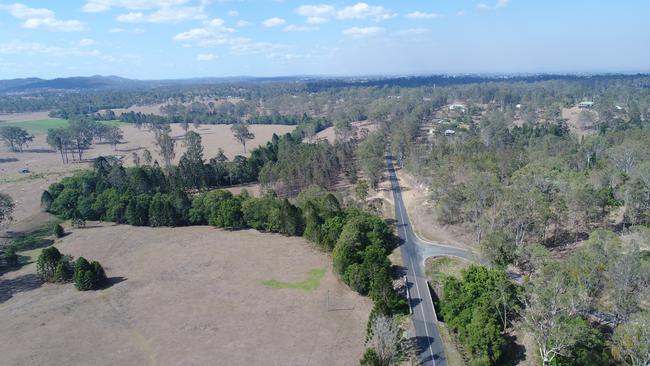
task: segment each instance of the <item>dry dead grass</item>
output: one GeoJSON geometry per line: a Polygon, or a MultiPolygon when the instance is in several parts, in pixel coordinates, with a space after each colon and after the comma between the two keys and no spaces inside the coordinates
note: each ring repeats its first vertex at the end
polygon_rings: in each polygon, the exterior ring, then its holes
{"type": "Polygon", "coordinates": [[[49,111],[44,111],[42,112],[33,112],[11,113],[0,113],[0,122],[16,122],[31,121],[40,120],[53,119],[48,115],[49,111]]]}
{"type": "Polygon", "coordinates": [[[99,227],[76,230],[55,244],[63,253],[99,260],[104,266],[114,285],[101,291],[78,292],[72,284],[39,284],[34,277],[34,263],[0,277],[0,350],[3,365],[145,365],[349,365],[357,363],[364,348],[365,328],[371,306],[370,301],[354,293],[341,283],[332,272],[329,258],[301,238],[259,233],[252,230],[229,232],[209,227],[153,228],[100,225],[99,227]],[[275,289],[264,286],[263,281],[299,282],[306,279],[311,270],[327,268],[318,288],[311,291],[299,289],[275,289]],[[328,292],[330,301],[330,312],[327,307],[328,292]]]}

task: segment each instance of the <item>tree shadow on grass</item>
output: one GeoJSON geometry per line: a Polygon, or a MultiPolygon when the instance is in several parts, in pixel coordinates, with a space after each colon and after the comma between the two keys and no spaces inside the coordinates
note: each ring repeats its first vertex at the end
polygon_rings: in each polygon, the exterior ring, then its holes
{"type": "Polygon", "coordinates": [[[29,264],[33,262],[29,261],[30,257],[18,254],[17,256],[18,258],[18,263],[13,265],[10,265],[5,262],[7,261],[0,261],[0,275],[18,270],[24,266],[29,264]]]}
{"type": "Polygon", "coordinates": [[[114,277],[108,277],[104,286],[101,287],[100,290],[107,289],[119,283],[123,282],[127,280],[127,278],[120,276],[116,276],[114,277]]]}
{"type": "Polygon", "coordinates": [[[506,335],[506,344],[503,350],[503,355],[499,361],[501,365],[508,366],[513,366],[518,364],[522,361],[526,359],[526,351],[525,347],[521,344],[517,343],[517,337],[513,335],[506,335]]]}
{"type": "Polygon", "coordinates": [[[13,279],[0,280],[0,303],[3,303],[12,298],[17,293],[30,291],[40,287],[42,285],[42,281],[34,274],[27,274],[13,279]]]}

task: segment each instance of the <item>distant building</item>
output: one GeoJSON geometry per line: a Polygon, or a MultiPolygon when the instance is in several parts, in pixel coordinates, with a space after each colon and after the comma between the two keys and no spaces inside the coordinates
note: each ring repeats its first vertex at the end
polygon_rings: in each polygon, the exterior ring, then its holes
{"type": "Polygon", "coordinates": [[[455,135],[456,132],[454,130],[448,129],[446,130],[445,131],[445,136],[451,136],[455,135]]]}
{"type": "Polygon", "coordinates": [[[624,109],[622,106],[618,105],[616,105],[615,108],[616,111],[623,111],[624,109]]]}
{"type": "Polygon", "coordinates": [[[578,108],[592,108],[594,106],[594,102],[592,101],[583,101],[578,104],[578,108]]]}
{"type": "Polygon", "coordinates": [[[522,107],[522,105],[520,104],[516,104],[515,108],[517,109],[521,109],[522,107]]]}
{"type": "Polygon", "coordinates": [[[459,111],[464,112],[465,110],[465,106],[461,104],[453,104],[448,107],[448,109],[451,111],[459,111]]]}
{"type": "Polygon", "coordinates": [[[428,135],[434,135],[435,131],[435,129],[431,128],[429,128],[428,131],[428,135]]]}

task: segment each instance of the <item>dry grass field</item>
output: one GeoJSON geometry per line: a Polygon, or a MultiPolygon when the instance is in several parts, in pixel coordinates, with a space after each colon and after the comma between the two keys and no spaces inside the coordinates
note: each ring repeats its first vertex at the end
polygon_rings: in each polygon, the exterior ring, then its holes
{"type": "MultiPolygon", "coordinates": [[[[60,155],[47,145],[44,133],[36,134],[34,140],[23,153],[10,152],[4,145],[0,147],[0,192],[9,194],[16,200],[17,206],[14,216],[17,221],[24,219],[38,212],[40,194],[50,184],[75,171],[89,167],[93,158],[103,155],[112,155],[123,156],[125,165],[132,165],[131,153],[135,152],[142,156],[143,149],[147,148],[158,161],[163,163],[156,151],[153,132],[144,129],[140,130],[129,124],[120,124],[124,137],[124,143],[118,145],[115,152],[109,144],[95,144],[83,154],[84,162],[63,164],[60,155]],[[19,173],[25,168],[31,173],[19,173]]],[[[201,136],[206,160],[215,156],[221,147],[231,160],[235,155],[244,155],[243,148],[233,137],[229,125],[203,125],[197,131],[201,136]]],[[[247,144],[248,153],[255,147],[270,141],[274,133],[283,134],[292,131],[295,126],[275,125],[253,125],[250,130],[257,136],[247,144]]],[[[172,125],[172,136],[177,140],[175,163],[179,160],[184,151],[182,140],[184,133],[180,125],[172,125]]],[[[11,125],[21,125],[18,121],[11,125]]]]}
{"type": "Polygon", "coordinates": [[[43,111],[41,112],[33,112],[11,113],[0,113],[0,122],[15,122],[30,121],[39,120],[54,119],[48,116],[49,112],[47,111],[43,111]]]}
{"type": "MultiPolygon", "coordinates": [[[[103,264],[112,284],[106,290],[78,292],[72,284],[42,284],[36,279],[34,263],[0,276],[0,351],[3,365],[355,365],[364,350],[363,340],[371,303],[348,289],[332,272],[329,258],[301,238],[259,233],[253,230],[230,232],[208,227],[158,228],[141,228],[126,226],[98,225],[94,228],[78,229],[54,244],[64,253],[98,260],[103,264]]],[[[35,259],[38,250],[31,253],[35,259]]]]}

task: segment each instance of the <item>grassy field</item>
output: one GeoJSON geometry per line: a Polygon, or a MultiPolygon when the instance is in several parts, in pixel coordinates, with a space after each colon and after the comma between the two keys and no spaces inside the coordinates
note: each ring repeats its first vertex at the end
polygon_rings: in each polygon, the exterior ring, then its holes
{"type": "Polygon", "coordinates": [[[308,292],[316,289],[319,287],[321,279],[324,277],[326,271],[325,267],[320,269],[314,269],[309,272],[309,276],[306,280],[299,282],[283,282],[275,280],[271,280],[263,281],[262,284],[270,288],[279,289],[285,289],[289,288],[294,289],[301,289],[308,292]]]}
{"type": "Polygon", "coordinates": [[[460,279],[462,270],[470,266],[470,263],[461,259],[450,257],[437,257],[433,258],[428,258],[425,263],[425,271],[428,278],[430,278],[433,283],[441,285],[445,277],[450,276],[460,279]]]}
{"type": "Polygon", "coordinates": [[[100,261],[105,269],[110,285],[99,291],[78,291],[73,284],[43,284],[37,277],[35,260],[42,249],[19,252],[24,266],[0,274],[0,352],[3,365],[95,365],[99,366],[126,365],[323,365],[340,366],[357,364],[363,352],[367,320],[372,307],[371,301],[349,290],[329,268],[331,260],[303,238],[261,233],[253,230],[225,231],[205,226],[166,228],[135,227],[108,223],[94,223],[82,229],[67,228],[67,236],[54,240],[54,244],[63,254],[100,261]],[[279,279],[290,282],[307,280],[299,287],[313,290],[279,290],[262,285],[266,279],[279,279]],[[325,305],[328,297],[342,310],[332,311],[325,305]]]}
{"type": "MultiPolygon", "coordinates": [[[[18,122],[13,122],[1,123],[0,126],[12,126],[24,128],[26,130],[31,134],[36,135],[41,135],[46,134],[48,129],[59,128],[63,128],[68,127],[68,121],[64,119],[45,119],[43,120],[38,120],[18,122]]],[[[127,123],[116,120],[112,121],[102,121],[99,123],[118,126],[127,125],[127,123]]]]}

